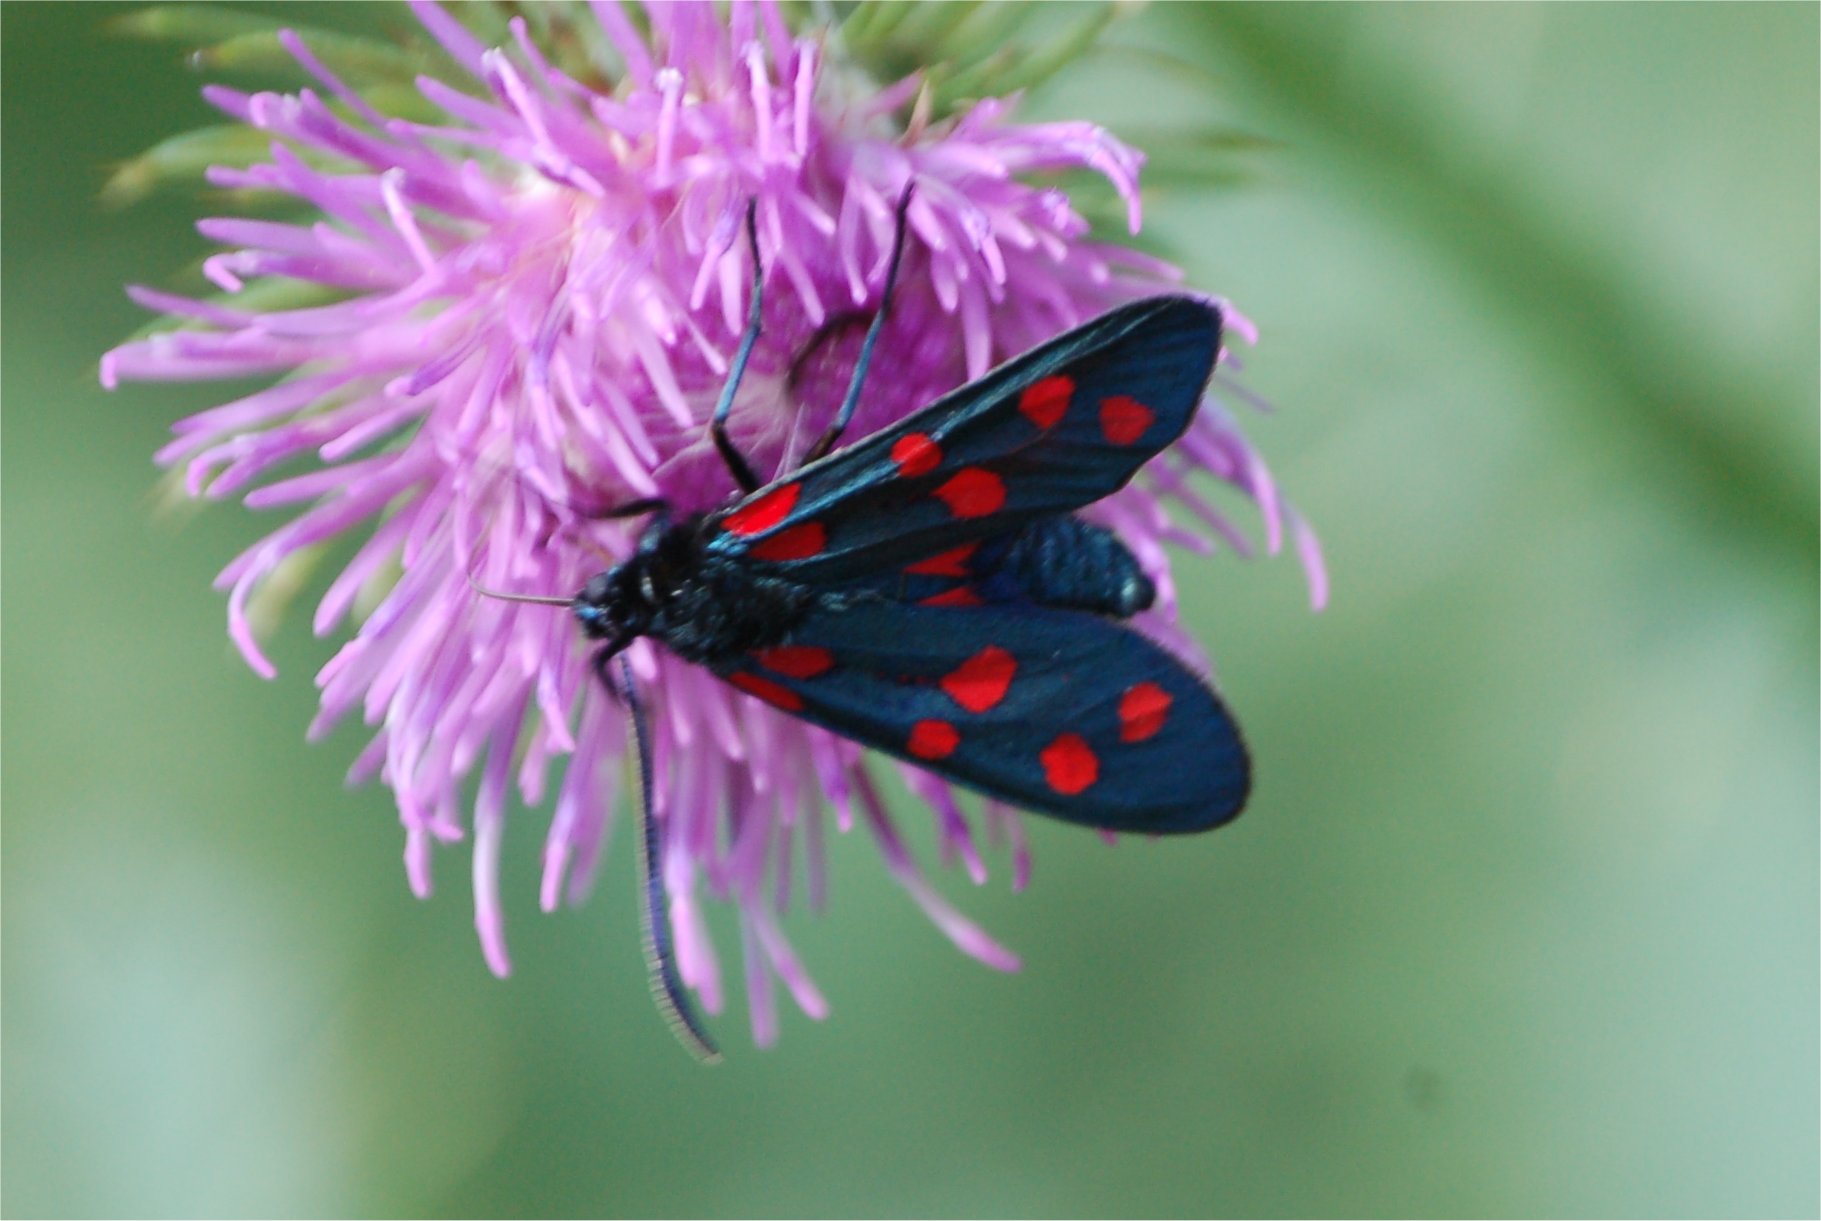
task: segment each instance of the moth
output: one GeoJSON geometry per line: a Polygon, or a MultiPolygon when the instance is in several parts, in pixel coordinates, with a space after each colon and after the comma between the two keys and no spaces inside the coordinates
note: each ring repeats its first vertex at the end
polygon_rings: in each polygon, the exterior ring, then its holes
{"type": "Polygon", "coordinates": [[[1074,514],[1117,491],[1189,427],[1219,354],[1223,315],[1213,302],[1181,294],[1132,301],[1037,347],[849,447],[834,448],[857,406],[902,258],[908,190],[901,201],[885,288],[838,415],[797,468],[763,485],[724,427],[759,329],[761,283],[752,213],[746,221],[755,264],[749,321],[709,428],[742,495],[714,512],[678,517],[659,501],[617,507],[612,515],[651,514],[632,555],[588,581],[567,603],[596,650],[593,662],[605,686],[631,710],[645,798],[646,919],[656,993],[686,1042],[708,1057],[714,1049],[675,975],[659,879],[659,839],[649,819],[649,742],[629,670],[611,664],[635,639],[650,638],[763,703],[989,796],[1067,822],[1117,832],[1163,834],[1207,831],[1237,816],[1250,790],[1249,758],[1234,720],[1203,678],[1124,621],[1152,605],[1156,591],[1134,556],[1112,532],[1074,514]]]}

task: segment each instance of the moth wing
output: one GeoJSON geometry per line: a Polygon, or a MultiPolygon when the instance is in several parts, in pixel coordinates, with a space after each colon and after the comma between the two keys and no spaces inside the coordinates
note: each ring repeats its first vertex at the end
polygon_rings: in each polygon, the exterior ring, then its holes
{"type": "Polygon", "coordinates": [[[710,549],[772,563],[796,578],[826,584],[868,577],[1096,502],[1124,486],[1148,460],[1183,434],[1192,419],[1216,360],[1221,334],[1221,311],[1208,301],[1185,296],[1160,296],[1129,303],[1025,353],[892,426],[763,488],[705,522],[710,549]]]}
{"type": "Polygon", "coordinates": [[[1211,689],[1184,664],[1147,638],[1107,618],[1028,605],[945,611],[877,599],[809,615],[786,642],[716,669],[732,685],[797,716],[989,795],[1065,821],[1123,833],[1184,833],[1212,829],[1238,815],[1249,790],[1249,761],[1237,726],[1211,689]]]}

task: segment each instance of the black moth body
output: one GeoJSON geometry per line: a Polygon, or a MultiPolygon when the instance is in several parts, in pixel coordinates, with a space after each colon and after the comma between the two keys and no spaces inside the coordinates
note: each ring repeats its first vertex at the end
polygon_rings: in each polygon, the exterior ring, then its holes
{"type": "MultiPolygon", "coordinates": [[[[730,666],[744,654],[782,644],[810,612],[840,612],[856,600],[883,600],[875,591],[844,592],[799,582],[742,559],[714,552],[706,545],[713,533],[714,516],[701,514],[680,522],[654,521],[642,535],[636,551],[627,561],[592,578],[573,602],[573,611],[587,638],[611,642],[606,657],[642,635],[659,641],[684,660],[718,669],[730,666]]],[[[1110,531],[1070,515],[1031,523],[1009,538],[1001,567],[994,573],[1036,604],[1127,618],[1153,605],[1156,589],[1129,551],[1110,531]]]]}

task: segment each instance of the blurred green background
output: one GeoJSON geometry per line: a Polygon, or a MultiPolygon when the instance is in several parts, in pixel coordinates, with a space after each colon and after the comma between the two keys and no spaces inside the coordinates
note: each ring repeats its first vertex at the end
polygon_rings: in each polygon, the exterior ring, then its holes
{"type": "Polygon", "coordinates": [[[332,651],[297,617],[273,643],[281,681],[258,682],[227,647],[213,573],[267,524],[240,508],[158,516],[148,455],[208,388],[96,388],[96,356],[143,322],[119,285],[170,280],[204,248],[188,227],[200,201],[178,191],[119,212],[96,200],[108,166],[209,115],[178,53],[108,36],[99,6],[12,3],[4,9],[4,1210],[7,1214],[1264,1215],[1306,1214],[1815,1215],[1818,1205],[1817,912],[1817,11],[1815,5],[1158,7],[1115,33],[1204,65],[1210,81],[1156,73],[1139,54],[1105,54],[1033,98],[1027,114],[1094,116],[1129,134],[1210,121],[1268,138],[1242,185],[1207,192],[1159,180],[1150,219],[1196,285],[1230,295],[1263,326],[1248,382],[1281,407],[1248,427],[1324,538],[1335,578],[1332,609],[1311,617],[1294,562],[1184,561],[1198,619],[1260,762],[1256,804],[1233,829],[1197,841],[1120,844],[1032,819],[1039,872],[1029,894],[944,875],[944,890],[1027,960],[1004,978],[959,957],[891,883],[864,836],[834,845],[832,910],[791,930],[836,1011],[824,1026],[790,1013],[777,1050],[752,1050],[738,1009],[718,1020],[730,1063],[704,1072],[676,1048],[646,998],[623,838],[590,906],[545,919],[534,908],[543,811],[521,814],[508,835],[506,892],[517,976],[495,982],[473,942],[464,852],[442,854],[435,900],[409,898],[388,793],[341,786],[358,734],[306,747],[314,668],[332,651]]]}

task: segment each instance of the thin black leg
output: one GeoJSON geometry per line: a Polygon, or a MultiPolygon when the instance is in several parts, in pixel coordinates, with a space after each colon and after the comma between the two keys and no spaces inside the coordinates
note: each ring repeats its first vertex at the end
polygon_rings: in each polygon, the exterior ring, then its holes
{"type": "Polygon", "coordinates": [[[669,502],[659,496],[639,499],[602,509],[591,509],[573,508],[577,515],[590,520],[615,520],[655,512],[668,515],[669,502]]]}
{"type": "Polygon", "coordinates": [[[826,346],[849,329],[869,325],[872,314],[858,310],[846,310],[830,317],[815,333],[804,347],[795,355],[787,372],[785,382],[787,390],[794,395],[797,391],[809,362],[826,346]]]}
{"type": "Polygon", "coordinates": [[[907,214],[915,186],[908,183],[896,208],[893,244],[880,306],[865,337],[849,388],[833,424],[806,453],[804,463],[813,462],[831,451],[849,423],[856,409],[870,365],[875,344],[889,315],[891,303],[906,238],[907,214]]]}
{"type": "Polygon", "coordinates": [[[747,493],[761,486],[748,461],[727,434],[725,424],[752,351],[761,332],[762,274],[756,230],[756,199],[749,201],[745,219],[745,226],[753,264],[753,281],[751,289],[748,322],[712,418],[711,433],[713,441],[736,484],[747,493]]]}

